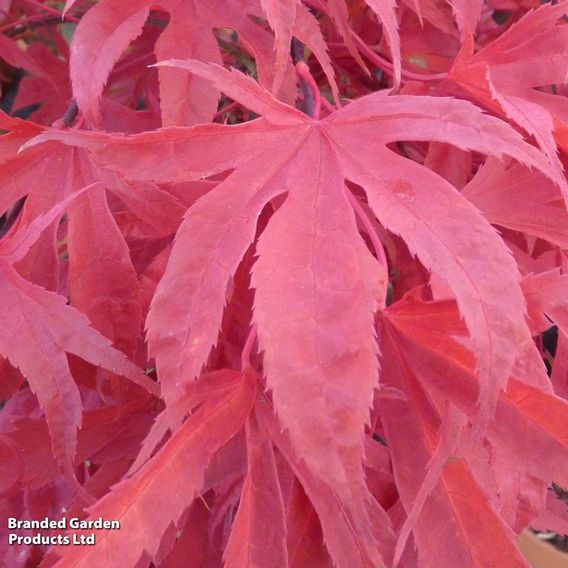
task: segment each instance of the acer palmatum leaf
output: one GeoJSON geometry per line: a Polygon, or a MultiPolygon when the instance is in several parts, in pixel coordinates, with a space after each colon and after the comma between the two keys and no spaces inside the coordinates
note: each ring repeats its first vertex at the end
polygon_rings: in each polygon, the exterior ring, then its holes
{"type": "MultiPolygon", "coordinates": [[[[352,504],[355,515],[363,515],[367,495],[362,474],[362,434],[377,381],[376,351],[372,317],[380,299],[381,267],[363,247],[341,179],[356,182],[365,189],[370,204],[382,225],[401,235],[426,267],[444,277],[455,295],[471,336],[481,383],[479,430],[490,421],[500,388],[505,386],[516,355],[530,339],[517,270],[502,241],[476,209],[438,176],[385,148],[388,143],[402,139],[437,140],[495,155],[507,154],[541,170],[558,183],[562,183],[548,162],[506,125],[462,101],[423,97],[389,97],[381,93],[362,98],[323,121],[312,121],[273,98],[254,81],[239,74],[193,62],[174,62],[213,81],[231,97],[266,117],[234,128],[215,125],[151,133],[127,138],[84,135],[95,158],[127,177],[166,182],[186,181],[232,168],[234,173],[190,208],[179,232],[164,276],[158,287],[147,322],[151,352],[155,355],[166,401],[173,401],[204,365],[220,328],[227,284],[255,235],[257,217],[265,203],[280,193],[287,193],[286,201],[270,221],[258,244],[259,259],[252,273],[256,290],[255,317],[268,381],[281,425],[288,430],[295,450],[315,476],[352,504]],[[507,299],[497,305],[490,299],[497,294],[507,299]],[[346,248],[337,262],[336,243],[346,248]],[[356,142],[361,139],[368,141],[364,152],[356,142]],[[479,250],[489,253],[480,264],[479,250]],[[130,155],[135,150],[137,158],[135,169],[130,155]],[[258,162],[270,167],[259,171],[258,162]]],[[[76,143],[79,134],[51,133],[51,137],[76,143]]]]}
{"type": "Polygon", "coordinates": [[[224,552],[224,565],[228,568],[240,568],[262,566],[268,558],[273,568],[288,568],[288,560],[286,540],[285,510],[271,438],[259,429],[254,413],[251,413],[246,428],[248,463],[248,470],[243,486],[239,503],[228,542],[224,552]]]}
{"type": "Polygon", "coordinates": [[[2,145],[0,145],[0,163],[4,164],[7,161],[12,159],[16,155],[23,144],[30,139],[42,132],[44,128],[34,123],[19,118],[11,117],[0,110],[0,128],[6,131],[2,137],[2,145]]]}
{"type": "Polygon", "coordinates": [[[276,75],[272,87],[273,93],[277,96],[281,86],[283,78],[290,56],[293,26],[296,16],[297,5],[299,4],[298,0],[261,0],[261,4],[269,23],[275,34],[275,43],[274,47],[276,55],[275,59],[276,75]]]}
{"type": "Polygon", "coordinates": [[[551,320],[557,325],[561,333],[568,334],[568,275],[560,273],[557,268],[543,273],[527,275],[522,282],[523,291],[527,300],[528,313],[534,336],[549,329],[551,320]]]}
{"type": "Polygon", "coordinates": [[[74,306],[87,316],[93,326],[111,340],[114,346],[131,358],[135,356],[142,334],[142,314],[139,287],[136,273],[129,255],[128,247],[110,211],[105,190],[100,187],[98,191],[90,191],[77,200],[68,209],[68,240],[70,295],[74,306]]]}
{"type": "MultiPolygon", "coordinates": [[[[364,0],[367,4],[375,13],[383,27],[383,31],[390,49],[392,55],[394,72],[393,77],[395,85],[399,85],[401,78],[401,66],[400,39],[398,29],[398,24],[395,9],[397,3],[393,0],[364,0]]],[[[344,1],[342,0],[330,0],[333,1],[344,1]]]]}
{"type": "Polygon", "coordinates": [[[301,566],[311,566],[315,568],[328,568],[333,565],[323,541],[322,531],[317,513],[297,478],[291,489],[291,494],[287,509],[287,538],[289,565],[294,568],[301,568],[301,566]]]}
{"type": "MultiPolygon", "coordinates": [[[[164,199],[164,193],[154,188],[148,189],[143,183],[135,192],[111,172],[106,172],[91,160],[87,152],[60,144],[50,144],[34,147],[32,141],[27,141],[16,156],[3,164],[9,178],[3,185],[3,191],[0,197],[0,209],[27,195],[22,222],[42,214],[53,204],[79,189],[94,182],[101,186],[82,195],[68,208],[67,249],[69,256],[69,288],[72,304],[87,316],[95,328],[109,338],[118,349],[133,358],[141,341],[142,331],[142,316],[139,286],[127,244],[111,212],[106,187],[114,190],[144,219],[160,204],[165,213],[176,211],[174,199],[164,199]],[[40,188],[34,181],[38,178],[43,179],[40,188]],[[62,168],[53,168],[53,163],[60,163],[62,168]]],[[[57,253],[54,243],[57,224],[52,224],[33,248],[29,256],[18,265],[19,271],[29,280],[54,290],[59,274],[57,253]]],[[[163,227],[160,216],[155,216],[155,224],[163,227]]],[[[19,126],[7,124],[12,128],[19,126]]]]}
{"type": "MultiPolygon", "coordinates": [[[[489,501],[465,462],[461,460],[445,466],[438,483],[434,486],[413,528],[414,538],[417,546],[419,563],[425,566],[432,564],[451,566],[457,563],[461,566],[476,567],[488,567],[487,550],[491,551],[491,565],[522,568],[528,566],[515,546],[513,533],[505,524],[489,501]],[[432,539],[432,529],[441,537],[432,539]]],[[[392,379],[391,383],[412,392],[413,399],[406,402],[394,400],[382,400],[379,404],[387,438],[395,445],[392,456],[396,482],[407,513],[413,510],[415,499],[419,493],[427,466],[438,442],[436,432],[439,426],[438,418],[432,409],[428,408],[424,395],[412,385],[405,385],[406,376],[404,365],[394,368],[384,357],[385,375],[392,379]],[[395,381],[399,376],[403,382],[395,381]]]]}
{"type": "Polygon", "coordinates": [[[78,391],[70,374],[65,353],[73,353],[91,363],[105,368],[118,375],[124,376],[157,396],[160,392],[156,384],[120,352],[111,347],[110,341],[93,329],[85,316],[67,304],[65,298],[34,285],[21,278],[10,266],[1,263],[3,296],[10,305],[6,309],[6,320],[12,332],[6,328],[2,335],[0,351],[16,366],[20,368],[29,381],[48,417],[53,416],[53,427],[59,432],[53,436],[61,441],[64,437],[67,441],[61,445],[54,440],[59,449],[56,453],[73,458],[75,451],[75,431],[79,424],[81,404],[78,391]],[[74,415],[73,420],[66,420],[65,415],[74,415]]]}
{"type": "MultiPolygon", "coordinates": [[[[406,393],[424,392],[423,397],[443,399],[444,404],[453,404],[471,419],[476,414],[475,403],[480,386],[474,372],[474,361],[468,349],[448,338],[448,330],[452,329],[459,334],[459,313],[450,303],[425,303],[405,300],[396,307],[389,308],[381,319],[383,332],[380,336],[388,343],[383,348],[383,362],[393,361],[391,370],[383,369],[384,378],[390,384],[397,384],[399,375],[410,381],[415,381],[414,386],[403,388],[406,393]]],[[[494,420],[486,432],[486,440],[511,463],[515,463],[515,472],[525,472],[549,485],[553,480],[562,485],[567,484],[568,440],[563,432],[568,418],[566,402],[555,395],[543,369],[544,377],[539,384],[531,375],[529,384],[524,377],[511,376],[506,392],[500,393],[494,420]],[[544,414],[538,411],[544,405],[549,410],[544,414]]],[[[415,469],[415,473],[422,481],[426,467],[415,469]]],[[[397,423],[400,419],[400,409],[391,416],[397,423]]],[[[414,497],[405,506],[409,512],[415,503],[414,497]]],[[[396,463],[398,449],[393,456],[395,471],[401,466],[396,463]]],[[[402,450],[398,460],[411,459],[402,450]]],[[[399,435],[398,430],[392,425],[391,437],[399,435]]],[[[429,444],[431,452],[437,441],[429,444]]],[[[507,495],[504,487],[498,494],[507,495]]],[[[451,458],[451,449],[445,456],[451,458]]],[[[446,520],[439,520],[442,526],[446,520]]],[[[538,307],[533,304],[532,311],[538,307]]]]}
{"type": "Polygon", "coordinates": [[[19,228],[14,232],[9,233],[0,240],[0,258],[5,261],[11,264],[15,263],[24,258],[41,234],[51,223],[62,215],[67,207],[82,194],[87,191],[100,185],[99,182],[94,182],[70,194],[56,204],[43,214],[37,217],[27,225],[19,228]]]}
{"type": "Polygon", "coordinates": [[[294,26],[294,35],[303,43],[309,47],[320,64],[330,86],[333,98],[337,107],[341,106],[339,95],[339,90],[335,76],[335,72],[328,52],[328,48],[324,38],[318,20],[304,4],[300,3],[296,7],[296,18],[294,26]]]}
{"type": "Polygon", "coordinates": [[[305,144],[289,175],[294,176],[297,189],[274,215],[257,244],[258,259],[253,268],[252,285],[256,289],[254,319],[258,326],[259,347],[264,353],[264,365],[269,387],[273,390],[275,407],[281,423],[289,431],[294,444],[319,476],[326,478],[337,491],[352,497],[354,502],[362,502],[366,493],[363,482],[359,486],[354,480],[362,480],[362,425],[367,421],[373,390],[377,383],[377,349],[374,334],[374,313],[386,295],[386,274],[367,249],[358,233],[353,212],[347,199],[341,175],[331,148],[314,137],[305,144]],[[302,409],[306,400],[310,400],[311,411],[306,415],[302,409]],[[336,434],[341,423],[341,435],[336,434]]]}
{"type": "Polygon", "coordinates": [[[44,215],[37,218],[29,225],[18,229],[15,233],[1,241],[0,250],[3,296],[7,303],[5,315],[9,323],[2,334],[0,350],[13,364],[21,369],[45,412],[52,437],[54,453],[60,464],[71,463],[75,457],[77,429],[81,422],[81,401],[78,390],[70,373],[65,353],[73,353],[96,365],[100,365],[118,374],[123,375],[158,396],[157,386],[123,355],[110,346],[110,342],[93,329],[86,318],[72,307],[65,305],[65,299],[30,283],[20,277],[11,265],[25,256],[44,229],[74,201],[98,184],[92,184],[67,197],[44,215]]]}
{"type": "Polygon", "coordinates": [[[445,3],[440,3],[433,0],[403,0],[403,3],[416,13],[422,27],[425,21],[443,32],[451,38],[457,35],[456,24],[462,36],[469,34],[474,34],[482,12],[483,4],[482,0],[449,0],[445,3]]]}
{"type": "MultiPolygon", "coordinates": [[[[392,58],[393,77],[395,85],[399,85],[401,78],[401,64],[400,41],[397,18],[395,10],[396,3],[392,0],[364,0],[375,14],[382,27],[392,58]]],[[[329,0],[318,7],[332,19],[351,55],[358,63],[365,72],[369,72],[362,59],[354,39],[354,35],[349,23],[349,7],[345,0],[329,0]]]]}
{"type": "Polygon", "coordinates": [[[394,543],[394,535],[389,520],[384,511],[373,499],[369,499],[362,512],[357,503],[344,499],[331,487],[312,474],[302,461],[298,459],[288,436],[282,432],[268,404],[260,399],[255,408],[261,428],[269,434],[275,445],[285,458],[304,489],[319,516],[325,544],[335,565],[341,568],[347,568],[351,566],[359,566],[367,568],[384,566],[386,562],[390,562],[394,543]]]}
{"type": "Polygon", "coordinates": [[[213,455],[242,429],[254,401],[256,376],[246,371],[241,381],[235,388],[217,401],[208,403],[195,412],[171,437],[154,457],[129,478],[124,479],[93,507],[89,509],[90,518],[100,517],[117,520],[124,526],[139,526],[136,539],[128,532],[101,530],[97,531],[97,547],[55,547],[52,553],[59,567],[71,566],[76,567],[91,566],[95,563],[112,566],[118,565],[135,566],[146,552],[153,558],[157,552],[164,533],[172,523],[177,523],[203,486],[205,469],[213,455]]]}
{"type": "Polygon", "coordinates": [[[423,26],[425,21],[431,24],[437,28],[444,31],[447,35],[451,37],[456,35],[455,22],[449,4],[444,4],[440,5],[434,0],[402,0],[401,4],[415,12],[421,26],[423,26]]]}
{"type": "MultiPolygon", "coordinates": [[[[263,84],[276,90],[287,100],[293,101],[295,84],[289,52],[289,45],[292,31],[311,48],[322,65],[337,102],[338,91],[333,72],[317,23],[304,7],[295,7],[297,0],[267,2],[268,17],[276,32],[276,57],[271,54],[272,36],[253,22],[251,17],[265,17],[260,7],[244,0],[225,3],[182,2],[178,0],[162,0],[156,4],[169,15],[169,21],[154,46],[153,51],[156,59],[193,58],[218,64],[222,63],[221,53],[213,32],[213,28],[233,28],[238,32],[247,50],[254,55],[260,80],[263,84]]],[[[155,5],[151,0],[102,0],[90,9],[78,25],[71,44],[70,71],[74,95],[80,109],[89,123],[99,126],[101,118],[101,99],[105,85],[115,64],[131,42],[142,32],[144,24],[155,5]],[[87,75],[83,72],[87,66],[92,71],[87,75]]],[[[160,68],[159,72],[160,106],[163,126],[183,126],[211,121],[217,109],[219,91],[204,79],[180,69],[160,68]]]]}
{"type": "MultiPolygon", "coordinates": [[[[408,519],[402,529],[397,556],[400,556],[408,531],[412,528],[420,563],[428,566],[433,561],[449,566],[458,561],[465,566],[485,566],[487,549],[482,543],[494,538],[495,544],[489,548],[494,556],[490,562],[500,566],[528,566],[515,546],[513,533],[505,524],[477,481],[466,460],[452,454],[457,446],[455,441],[448,446],[444,434],[458,436],[464,422],[456,408],[451,408],[444,418],[428,401],[431,387],[432,367],[428,368],[428,358],[417,352],[410,360],[406,354],[406,342],[401,343],[397,325],[408,325],[409,339],[427,333],[422,327],[420,305],[414,319],[410,319],[415,303],[409,303],[407,309],[392,314],[392,321],[386,317],[382,319],[381,332],[383,354],[381,358],[384,380],[409,394],[409,400],[381,399],[379,403],[381,419],[388,441],[395,441],[392,453],[395,478],[408,519]],[[432,529],[445,535],[439,540],[430,538],[432,529]],[[470,522],[473,517],[483,518],[483,522],[470,522]],[[414,366],[417,357],[421,361],[414,366]],[[475,515],[470,508],[475,506],[475,515]]],[[[461,376],[447,366],[436,368],[437,375],[458,391],[463,388],[461,376]]],[[[476,408],[471,398],[467,413],[476,408]]],[[[456,403],[451,395],[447,404],[456,403]]]]}
{"type": "MultiPolygon", "coordinates": [[[[487,108],[503,113],[506,117],[532,135],[560,173],[564,170],[557,154],[555,136],[566,130],[566,113],[568,109],[564,98],[539,90],[544,85],[564,84],[566,80],[566,70],[568,63],[568,28],[559,24],[559,20],[568,10],[568,3],[563,1],[556,4],[548,3],[527,14],[488,46],[474,54],[473,38],[469,36],[460,55],[455,60],[449,77],[470,95],[477,102],[487,108]]],[[[564,198],[568,201],[568,193],[564,192],[564,198]]]]}
{"type": "Polygon", "coordinates": [[[186,416],[196,407],[205,402],[212,402],[227,395],[231,391],[235,389],[241,377],[240,373],[225,369],[202,375],[199,380],[188,385],[185,394],[169,405],[156,419],[144,440],[136,459],[132,464],[129,470],[129,474],[136,472],[151,456],[158,445],[169,431],[173,434],[180,428],[186,416]]]}
{"type": "MultiPolygon", "coordinates": [[[[60,547],[61,564],[155,565],[161,568],[264,565],[266,556],[277,566],[425,568],[524,566],[513,537],[527,526],[565,531],[565,511],[550,506],[546,488],[553,482],[567,487],[568,458],[566,384],[568,345],[565,177],[568,143],[566,0],[535,9],[536,0],[400,0],[308,0],[103,0],[89,5],[68,0],[59,7],[1,0],[2,107],[29,120],[0,115],[0,225],[0,282],[5,329],[0,331],[1,396],[0,441],[3,453],[0,516],[24,519],[83,517],[88,493],[100,499],[89,518],[121,519],[121,531],[98,531],[96,547],[60,547]],[[85,361],[128,374],[158,396],[158,386],[119,351],[160,381],[164,402],[140,389],[107,388],[108,372],[85,361]],[[142,332],[142,318],[148,326],[149,353],[142,332]],[[514,125],[512,129],[467,101],[514,125]],[[254,395],[257,379],[268,392],[254,395]],[[210,63],[245,71],[229,72],[210,63]]],[[[2,535],[0,557],[13,566],[57,560],[45,547],[10,546],[2,535]]]]}
{"type": "Polygon", "coordinates": [[[483,0],[449,0],[459,28],[462,33],[474,33],[481,14],[481,12],[483,5],[483,0]]]}
{"type": "Polygon", "coordinates": [[[568,214],[564,206],[559,206],[562,195],[558,187],[539,172],[532,171],[518,164],[507,164],[495,159],[489,158],[479,169],[476,174],[463,189],[462,194],[477,207],[493,225],[505,227],[544,239],[563,248],[568,247],[568,214]]]}
{"type": "Polygon", "coordinates": [[[121,1],[114,4],[111,12],[109,2],[100,2],[90,10],[81,21],[74,35],[70,53],[70,76],[73,88],[73,92],[79,108],[88,121],[97,125],[100,120],[100,100],[111,70],[117,60],[133,39],[140,34],[150,11],[150,2],[131,2],[121,1]],[[91,70],[88,74],[84,73],[85,65],[91,70]]]}
{"type": "Polygon", "coordinates": [[[10,39],[4,35],[0,35],[0,57],[7,62],[16,68],[20,68],[24,69],[33,75],[41,77],[48,81],[52,86],[56,86],[56,82],[48,70],[38,64],[38,62],[24,51],[18,47],[17,43],[10,39]]]}
{"type": "MultiPolygon", "coordinates": [[[[162,131],[129,137],[86,135],[82,138],[97,160],[128,178],[167,182],[186,181],[232,169],[233,173],[190,208],[176,238],[168,266],[154,298],[147,323],[151,352],[155,355],[166,401],[174,400],[205,363],[219,331],[228,281],[254,238],[258,213],[276,194],[287,193],[286,201],[271,219],[258,244],[259,259],[252,271],[256,293],[254,317],[279,420],[313,473],[361,504],[365,494],[362,470],[362,436],[378,375],[372,318],[381,294],[382,268],[366,250],[354,224],[354,216],[341,179],[362,185],[375,215],[386,228],[402,237],[421,262],[448,282],[468,326],[481,383],[478,431],[491,419],[499,390],[504,387],[517,354],[531,341],[517,269],[505,245],[483,216],[444,180],[414,162],[397,155],[385,146],[397,140],[435,140],[497,156],[508,155],[541,171],[559,185],[564,183],[546,159],[507,125],[463,101],[431,97],[389,96],[382,92],[362,98],[319,122],[278,101],[249,77],[197,62],[170,62],[213,81],[222,91],[265,117],[236,127],[216,125],[162,131]],[[340,423],[342,435],[331,434],[340,423]],[[344,245],[342,256],[333,250],[344,245]]],[[[78,143],[80,134],[51,133],[48,137],[78,143]]]]}

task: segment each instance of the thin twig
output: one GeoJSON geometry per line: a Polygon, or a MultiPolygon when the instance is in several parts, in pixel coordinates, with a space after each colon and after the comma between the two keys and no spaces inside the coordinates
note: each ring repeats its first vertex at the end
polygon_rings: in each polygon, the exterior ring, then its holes
{"type": "Polygon", "coordinates": [[[47,12],[58,16],[62,21],[66,20],[70,22],[79,23],[79,19],[73,16],[66,14],[64,16],[63,12],[35,0],[22,0],[25,2],[37,8],[42,9],[47,12]]]}

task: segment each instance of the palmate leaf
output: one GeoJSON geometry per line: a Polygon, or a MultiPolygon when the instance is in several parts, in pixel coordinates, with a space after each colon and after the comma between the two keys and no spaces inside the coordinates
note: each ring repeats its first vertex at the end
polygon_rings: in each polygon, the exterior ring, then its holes
{"type": "Polygon", "coordinates": [[[446,3],[440,3],[433,0],[403,0],[405,4],[417,14],[421,22],[427,21],[450,35],[455,35],[454,19],[462,35],[464,32],[474,33],[478,23],[483,5],[482,0],[450,0],[446,3]],[[451,5],[451,9],[447,4],[451,5]]]}
{"type": "MultiPolygon", "coordinates": [[[[469,37],[461,53],[456,59],[449,76],[450,81],[466,91],[472,100],[503,115],[532,135],[557,168],[558,172],[562,172],[562,166],[557,154],[557,145],[562,146],[566,138],[566,114],[568,107],[563,97],[541,91],[541,87],[557,84],[566,84],[566,70],[568,59],[568,31],[565,26],[559,25],[560,19],[568,10],[568,2],[562,1],[555,5],[548,3],[527,14],[498,38],[483,49],[474,54],[473,37],[469,37]]],[[[563,198],[568,199],[566,192],[563,198]]]]}
{"type": "Polygon", "coordinates": [[[183,68],[208,80],[263,118],[236,127],[216,125],[161,131],[128,137],[51,133],[43,137],[88,146],[95,159],[129,179],[147,179],[158,182],[181,182],[230,170],[230,176],[190,208],[176,238],[169,264],[157,290],[147,322],[151,351],[156,359],[166,401],[172,402],[200,372],[218,335],[229,280],[255,236],[257,216],[275,195],[286,194],[284,203],[273,215],[258,242],[252,283],[256,291],[254,318],[268,382],[281,426],[288,431],[295,449],[314,474],[363,515],[368,494],[362,472],[362,435],[378,380],[377,348],[374,337],[373,315],[386,293],[384,270],[366,248],[358,232],[344,181],[360,184],[380,224],[401,237],[426,267],[446,280],[454,294],[469,331],[480,383],[478,429],[491,420],[500,389],[505,387],[514,361],[531,340],[517,269],[505,245],[483,216],[447,182],[423,167],[390,151],[387,145],[398,140],[433,140],[497,156],[507,155],[543,173],[559,186],[564,183],[551,164],[507,125],[463,101],[432,97],[387,96],[383,91],[360,99],[321,121],[312,120],[274,98],[254,81],[239,73],[196,62],[164,63],[183,68]]]}
{"type": "Polygon", "coordinates": [[[97,547],[61,547],[53,549],[53,559],[58,559],[57,566],[89,566],[98,562],[108,565],[117,565],[121,562],[128,566],[135,566],[145,553],[155,558],[164,533],[172,523],[177,523],[203,486],[205,469],[216,452],[241,430],[253,404],[255,393],[256,377],[251,373],[244,373],[241,381],[221,398],[202,407],[192,415],[155,456],[130,477],[115,485],[110,493],[89,510],[90,518],[102,518],[118,520],[124,528],[137,526],[136,539],[125,538],[121,531],[97,530],[97,547]]]}
{"type": "Polygon", "coordinates": [[[82,406],[80,394],[69,369],[66,353],[72,353],[92,363],[106,368],[116,374],[125,376],[154,394],[159,394],[156,385],[122,354],[111,346],[111,342],[92,328],[88,320],[82,313],[67,305],[65,298],[28,282],[18,274],[12,265],[25,256],[46,227],[61,215],[71,202],[81,198],[93,186],[88,186],[70,195],[26,227],[3,239],[0,245],[0,285],[5,303],[4,314],[6,325],[0,334],[0,352],[26,376],[44,411],[51,435],[54,456],[60,467],[73,479],[72,464],[76,454],[77,430],[81,424],[82,406]]]}
{"type": "MultiPolygon", "coordinates": [[[[61,144],[48,144],[14,156],[3,164],[7,176],[0,199],[0,208],[3,212],[15,201],[27,196],[22,222],[26,223],[42,214],[60,200],[86,186],[94,183],[101,184],[97,189],[86,192],[73,201],[67,210],[69,221],[67,236],[67,247],[69,255],[69,283],[71,303],[89,318],[94,327],[112,341],[116,347],[133,358],[142,336],[142,318],[139,286],[126,242],[110,210],[109,199],[103,186],[116,190],[118,195],[135,194],[124,199],[141,216],[149,209],[143,218],[149,218],[159,203],[165,212],[172,214],[173,199],[163,199],[164,192],[154,192],[153,199],[147,199],[143,189],[134,193],[114,175],[99,168],[83,150],[67,147],[61,144]],[[37,178],[43,181],[39,188],[36,182],[37,178]]],[[[50,289],[56,289],[59,273],[57,251],[55,245],[56,223],[51,223],[26,258],[20,261],[18,268],[23,275],[35,283],[50,289]]],[[[155,216],[155,224],[165,225],[163,216],[155,216]]],[[[17,125],[5,125],[15,129],[17,125]]]]}
{"type": "Polygon", "coordinates": [[[464,188],[462,192],[483,214],[495,226],[505,227],[544,239],[563,248],[568,245],[568,215],[565,208],[561,202],[562,196],[558,188],[545,177],[518,164],[506,164],[495,159],[488,159],[478,171],[475,176],[464,188]]]}
{"type": "Polygon", "coordinates": [[[527,526],[565,531],[567,514],[546,495],[552,482],[568,488],[567,344],[568,318],[566,180],[568,138],[566,0],[538,7],[537,0],[308,0],[107,0],[57,3],[0,1],[2,108],[26,121],[0,113],[0,287],[4,324],[0,331],[0,471],[0,516],[27,519],[87,517],[121,521],[121,531],[97,531],[95,547],[33,547],[7,544],[8,527],[0,528],[0,558],[15,568],[38,564],[179,567],[260,566],[341,568],[526,567],[514,539],[527,526]],[[123,374],[143,388],[121,389],[123,374]]]}
{"type": "MultiPolygon", "coordinates": [[[[71,45],[70,74],[77,103],[89,122],[98,126],[100,119],[100,101],[113,66],[132,41],[142,33],[143,26],[152,9],[161,9],[170,16],[167,26],[155,44],[154,54],[157,59],[190,58],[221,64],[221,53],[213,32],[213,28],[231,28],[237,31],[248,51],[254,55],[260,80],[290,100],[295,86],[289,54],[289,46],[292,32],[308,45],[321,63],[335,97],[338,101],[337,87],[328,55],[315,19],[305,8],[295,5],[297,0],[282,2],[268,2],[264,4],[269,21],[276,31],[276,57],[271,54],[271,36],[252,20],[264,16],[260,7],[246,0],[230,2],[205,2],[173,0],[152,1],[104,0],[95,5],[86,15],[78,26],[71,45]],[[85,67],[91,68],[91,73],[84,74],[85,67]]],[[[220,91],[202,78],[184,70],[164,67],[159,70],[161,118],[163,126],[182,126],[211,121],[215,113],[220,91]]]]}
{"type": "Polygon", "coordinates": [[[277,568],[286,568],[288,564],[286,541],[285,510],[272,443],[269,437],[259,429],[255,415],[251,414],[246,426],[246,432],[248,455],[248,472],[243,487],[238,510],[235,517],[231,534],[224,552],[225,566],[235,568],[261,566],[269,557],[271,565],[277,568]]]}
{"type": "Polygon", "coordinates": [[[335,490],[312,474],[303,462],[297,459],[295,451],[288,436],[281,432],[272,410],[266,401],[259,400],[255,408],[261,427],[270,437],[278,449],[286,459],[317,513],[323,535],[324,543],[335,565],[341,568],[357,565],[368,568],[377,566],[381,567],[392,560],[394,535],[387,515],[374,500],[369,499],[364,510],[360,510],[356,502],[342,500],[335,490]]]}
{"type": "MultiPolygon", "coordinates": [[[[433,464],[431,458],[437,446],[446,462],[423,505],[423,513],[416,522],[414,536],[419,552],[424,561],[436,552],[436,545],[428,535],[435,525],[438,532],[459,530],[460,538],[443,538],[442,542],[452,542],[453,546],[446,548],[444,553],[468,558],[472,552],[471,565],[483,565],[484,551],[474,552],[478,544],[490,538],[501,539],[501,544],[488,547],[492,554],[504,554],[501,560],[491,560],[497,565],[522,565],[513,544],[513,535],[496,513],[503,513],[499,499],[506,500],[511,488],[509,478],[497,479],[497,488],[492,497],[477,486],[484,472],[469,455],[454,454],[451,448],[441,449],[437,429],[447,423],[447,417],[442,417],[444,405],[451,405],[466,417],[473,418],[480,385],[474,371],[474,359],[466,348],[450,336],[460,337],[465,332],[454,302],[423,302],[408,298],[385,312],[381,320],[381,337],[383,377],[387,384],[397,386],[408,395],[408,403],[386,399],[379,404],[388,442],[392,445],[394,469],[404,506],[408,513],[413,510],[419,490],[433,464]],[[402,448],[424,437],[424,458],[418,458],[419,452],[410,452],[402,448]],[[437,517],[447,500],[457,516],[454,528],[446,513],[437,517]],[[469,507],[479,507],[476,516],[486,516],[485,522],[469,525],[467,519],[472,516],[469,507]],[[452,478],[461,470],[460,490],[452,489],[452,478]],[[490,535],[483,537],[477,532],[493,525],[490,535]],[[460,552],[460,539],[471,540],[460,552]],[[412,421],[416,429],[412,435],[407,428],[412,421]],[[479,497],[462,499],[462,495],[472,495],[477,493],[479,497]],[[413,419],[404,420],[405,413],[413,414],[413,419]],[[408,426],[403,429],[399,426],[403,422],[408,426]]],[[[521,480],[517,493],[534,491],[530,486],[531,480],[538,479],[547,487],[553,481],[562,486],[567,484],[568,442],[566,435],[568,403],[555,395],[543,369],[542,381],[537,381],[532,368],[530,376],[512,374],[505,392],[499,394],[495,416],[485,435],[485,445],[490,444],[493,454],[502,456],[521,480]]],[[[530,299],[534,312],[538,311],[538,304],[530,299]]]]}
{"type": "MultiPolygon", "coordinates": [[[[405,355],[405,345],[396,333],[398,322],[412,326],[413,332],[419,337],[426,331],[422,326],[424,316],[418,308],[412,319],[414,303],[410,303],[407,308],[392,314],[392,322],[386,314],[380,327],[382,355],[382,377],[387,384],[397,387],[407,394],[407,400],[382,399],[379,404],[380,415],[392,456],[395,479],[404,508],[409,516],[401,534],[404,539],[399,545],[398,556],[402,551],[408,531],[412,528],[420,565],[428,565],[434,562],[449,566],[453,563],[471,567],[492,565],[518,567],[528,566],[515,546],[513,534],[476,480],[474,470],[459,456],[452,456],[456,443],[444,438],[449,431],[458,437],[463,426],[463,415],[451,408],[442,416],[429,400],[428,381],[429,375],[422,364],[417,370],[405,355]],[[432,530],[441,535],[439,539],[431,539],[432,530]]],[[[459,378],[448,372],[448,380],[459,382],[459,378]]],[[[447,329],[439,333],[447,339],[447,329]]]]}

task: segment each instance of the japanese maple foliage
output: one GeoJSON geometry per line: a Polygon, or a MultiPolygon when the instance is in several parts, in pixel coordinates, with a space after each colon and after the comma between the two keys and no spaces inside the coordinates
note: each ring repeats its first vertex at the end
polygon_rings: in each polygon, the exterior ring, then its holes
{"type": "Polygon", "coordinates": [[[304,567],[507,568],[528,566],[515,539],[527,527],[568,534],[568,509],[551,488],[568,486],[568,185],[563,166],[568,165],[568,0],[542,4],[537,0],[114,0],[53,2],[14,0],[0,2],[0,77],[3,89],[0,122],[0,303],[4,320],[0,333],[0,399],[0,509],[2,519],[119,521],[120,528],[16,530],[1,526],[0,556],[8,566],[304,567]],[[96,537],[95,546],[64,545],[57,536],[96,537]]]}

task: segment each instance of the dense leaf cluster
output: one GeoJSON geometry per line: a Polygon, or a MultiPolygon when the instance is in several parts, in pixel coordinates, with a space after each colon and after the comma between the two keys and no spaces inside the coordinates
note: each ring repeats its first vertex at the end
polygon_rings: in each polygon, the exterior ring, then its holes
{"type": "Polygon", "coordinates": [[[7,566],[197,567],[290,567],[513,568],[527,566],[515,538],[527,526],[568,534],[568,510],[549,487],[568,487],[568,189],[564,168],[568,161],[568,3],[531,0],[67,0],[66,4],[33,0],[0,1],[0,76],[3,82],[0,147],[0,370],[0,517],[24,520],[74,518],[120,522],[120,530],[95,529],[95,546],[8,545],[10,529],[1,526],[0,553],[7,566]],[[552,328],[557,332],[556,346],[542,342],[552,328]]]}

